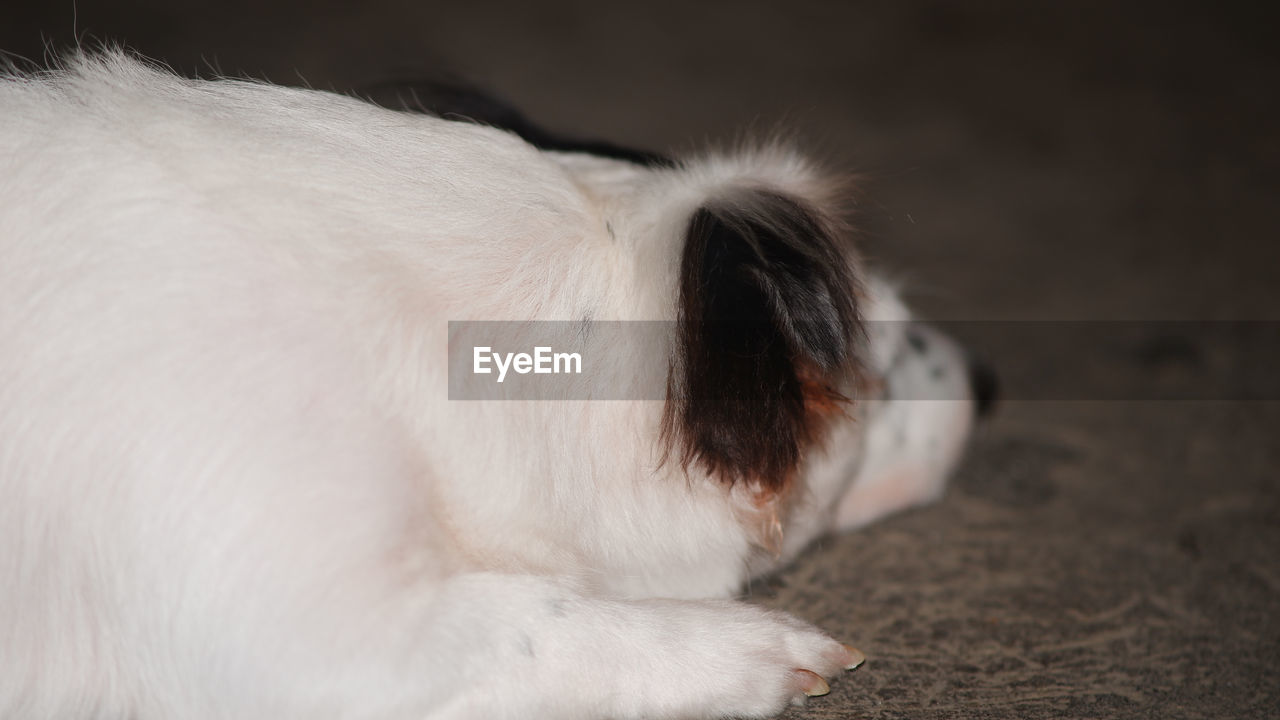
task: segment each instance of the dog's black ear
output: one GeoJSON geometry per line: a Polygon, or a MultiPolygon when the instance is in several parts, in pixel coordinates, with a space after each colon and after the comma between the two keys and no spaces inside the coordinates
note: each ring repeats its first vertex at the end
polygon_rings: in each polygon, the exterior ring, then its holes
{"type": "Polygon", "coordinates": [[[689,221],[680,267],[677,332],[662,430],[668,449],[677,448],[683,465],[698,463],[709,473],[730,483],[747,479],[766,491],[778,491],[791,479],[805,444],[813,440],[822,410],[830,410],[840,397],[835,385],[857,371],[855,348],[862,331],[854,298],[859,291],[848,254],[828,222],[813,209],[782,194],[763,190],[742,190],[699,208],[689,221]]]}

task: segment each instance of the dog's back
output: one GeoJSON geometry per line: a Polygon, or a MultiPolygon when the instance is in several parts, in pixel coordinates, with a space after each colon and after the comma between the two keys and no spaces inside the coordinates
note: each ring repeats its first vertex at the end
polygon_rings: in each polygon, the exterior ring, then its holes
{"type": "Polygon", "coordinates": [[[407,312],[438,320],[463,301],[467,283],[491,288],[512,278],[481,258],[463,271],[441,259],[490,254],[555,221],[572,228],[575,195],[563,175],[522,142],[495,130],[384,111],[347,98],[246,83],[193,83],[113,55],[79,62],[66,72],[0,84],[0,258],[0,618],[0,715],[7,717],[130,716],[160,709],[218,707],[229,716],[295,691],[279,683],[325,684],[304,670],[315,657],[376,640],[377,627],[355,629],[348,618],[410,572],[425,582],[452,560],[421,495],[430,471],[388,396],[401,389],[390,364],[420,362],[424,386],[444,372],[425,348],[443,343],[443,322],[424,322],[409,336],[407,312]],[[518,217],[503,210],[524,196],[518,217]],[[293,625],[274,638],[261,629],[293,625]],[[191,692],[192,697],[165,697],[156,691],[191,692]]]}

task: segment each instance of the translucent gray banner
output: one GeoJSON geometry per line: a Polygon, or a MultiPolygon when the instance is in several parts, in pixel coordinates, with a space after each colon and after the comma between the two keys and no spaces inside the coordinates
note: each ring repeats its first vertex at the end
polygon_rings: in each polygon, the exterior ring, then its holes
{"type": "MultiPolygon", "coordinates": [[[[1191,401],[1280,402],[1280,321],[956,321],[928,323],[959,341],[971,354],[993,368],[999,380],[1001,401],[1191,401]]],[[[674,322],[585,321],[576,322],[449,322],[449,399],[454,400],[664,400],[675,332],[674,322]]],[[[954,390],[941,394],[936,385],[896,388],[894,400],[959,400],[964,396],[954,390]]],[[[891,328],[869,324],[866,335],[870,338],[901,336],[891,328]]]]}

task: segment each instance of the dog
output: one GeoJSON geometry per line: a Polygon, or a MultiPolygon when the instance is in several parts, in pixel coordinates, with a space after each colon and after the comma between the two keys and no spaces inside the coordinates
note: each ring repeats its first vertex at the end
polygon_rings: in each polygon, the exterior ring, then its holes
{"type": "MultiPolygon", "coordinates": [[[[812,540],[939,497],[967,442],[979,398],[964,349],[912,316],[891,285],[865,270],[839,217],[845,190],[801,155],[778,144],[675,161],[599,145],[544,147],[503,128],[387,109],[350,97],[246,81],[185,79],[116,51],[80,56],[47,73],[9,73],[0,84],[0,678],[0,718],[760,718],[830,689],[826,680],[863,662],[863,654],[793,617],[734,600],[746,580],[786,565],[812,540]],[[624,389],[621,399],[481,399],[457,398],[450,377],[480,351],[465,344],[468,323],[644,323],[651,334],[581,347],[608,354],[598,379],[624,389]],[[628,394],[629,378],[657,368],[661,392],[628,394]]],[[[494,384],[476,363],[471,381],[494,384]]]]}

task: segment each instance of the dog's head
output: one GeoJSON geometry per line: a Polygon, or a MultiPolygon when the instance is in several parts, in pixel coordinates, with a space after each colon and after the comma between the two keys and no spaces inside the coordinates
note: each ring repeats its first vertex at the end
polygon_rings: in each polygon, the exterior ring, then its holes
{"type": "Polygon", "coordinates": [[[656,169],[621,170],[614,161],[565,157],[564,162],[613,216],[620,237],[640,259],[639,285],[646,286],[662,316],[672,318],[658,447],[664,464],[720,485],[747,501],[743,517],[759,546],[786,557],[822,530],[860,525],[883,514],[938,497],[963,448],[981,395],[967,353],[946,336],[914,320],[892,287],[865,268],[842,210],[849,184],[829,178],[793,151],[776,148],[719,156],[656,169]]]}

